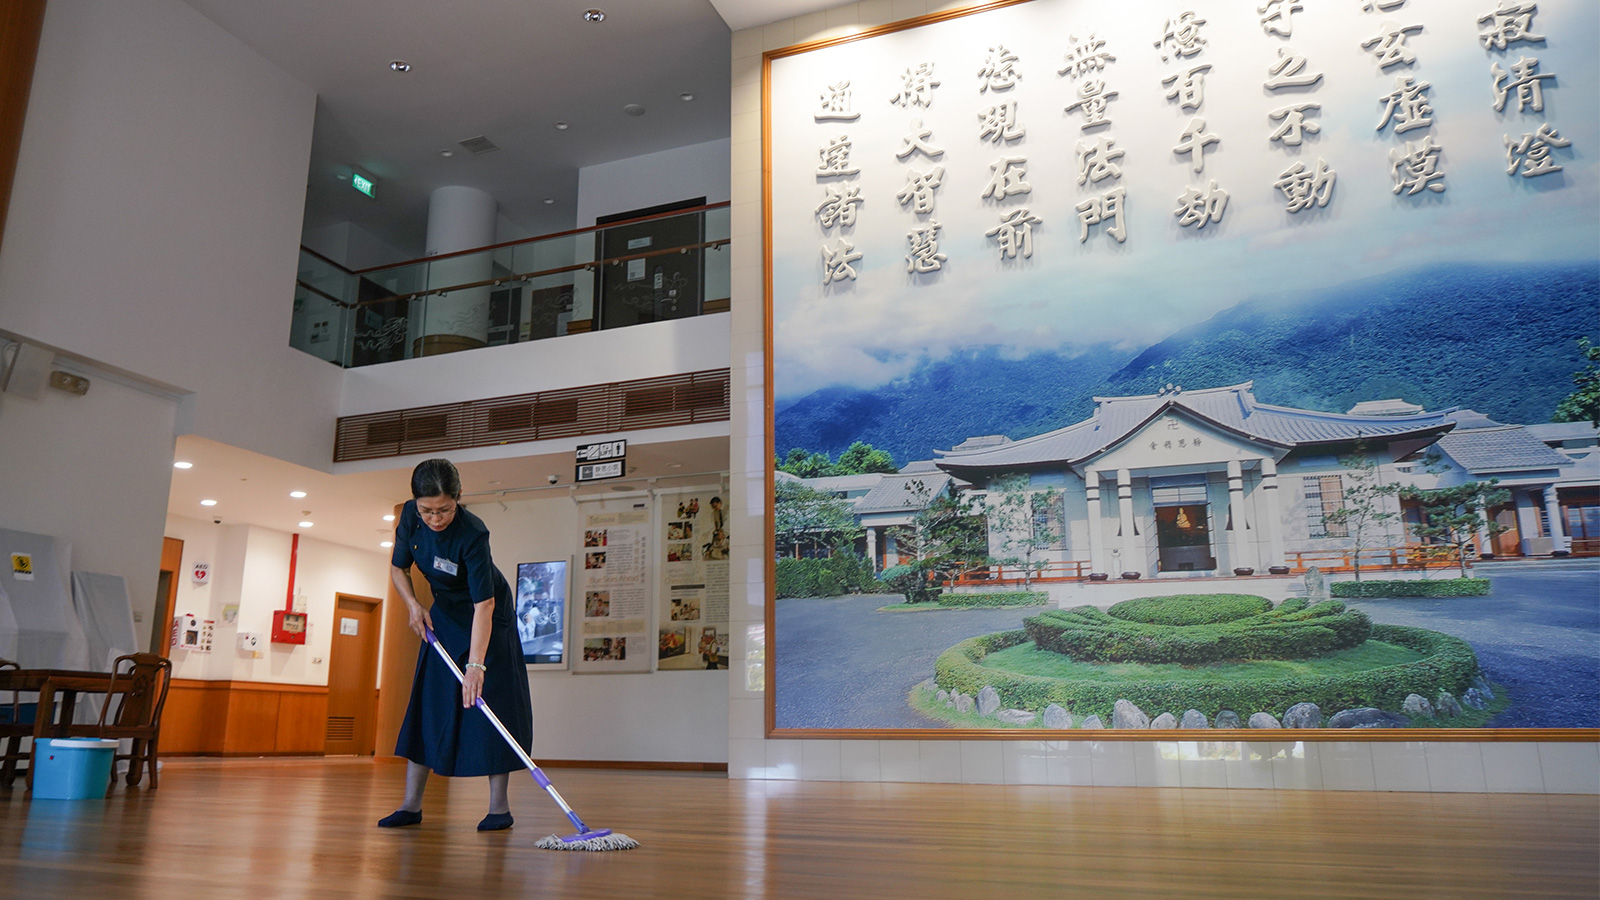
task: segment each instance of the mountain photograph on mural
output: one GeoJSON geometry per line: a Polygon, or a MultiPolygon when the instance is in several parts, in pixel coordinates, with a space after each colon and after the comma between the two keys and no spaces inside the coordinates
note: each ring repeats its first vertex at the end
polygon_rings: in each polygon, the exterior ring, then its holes
{"type": "Polygon", "coordinates": [[[1600,339],[1594,312],[1600,302],[1600,262],[1536,267],[1525,264],[1438,265],[1346,283],[1292,301],[1282,296],[1252,297],[1140,350],[1099,345],[1073,353],[1033,353],[1017,357],[997,348],[973,350],[923,362],[906,378],[874,388],[834,385],[776,405],[773,443],[780,457],[795,448],[836,456],[858,440],[888,452],[897,463],[928,459],[974,435],[1002,435],[1017,440],[1066,426],[1093,413],[1094,397],[1154,394],[1169,384],[1197,390],[1251,381],[1260,403],[1342,413],[1362,402],[1397,398],[1432,411],[1454,407],[1475,410],[1499,422],[1525,424],[1548,422],[1560,401],[1573,390],[1572,374],[1584,366],[1579,338],[1600,339]]]}

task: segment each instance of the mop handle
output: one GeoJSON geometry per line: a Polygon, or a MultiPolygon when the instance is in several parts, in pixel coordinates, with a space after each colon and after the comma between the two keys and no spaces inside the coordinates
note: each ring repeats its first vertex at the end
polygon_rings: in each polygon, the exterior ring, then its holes
{"type": "MultiPolygon", "coordinates": [[[[529,756],[480,696],[475,702],[475,706],[480,709],[531,773],[535,780],[561,808],[571,823],[582,833],[587,832],[588,828],[562,797],[548,778],[529,756]]],[[[464,675],[453,659],[438,640],[432,630],[425,626],[425,637],[458,680],[464,684],[464,675]]]]}

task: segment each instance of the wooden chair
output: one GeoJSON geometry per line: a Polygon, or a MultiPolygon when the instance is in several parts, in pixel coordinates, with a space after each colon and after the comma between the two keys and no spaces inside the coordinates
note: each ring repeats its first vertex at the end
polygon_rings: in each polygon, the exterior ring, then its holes
{"type": "Polygon", "coordinates": [[[116,762],[125,759],[130,762],[125,784],[136,787],[142,779],[144,767],[148,764],[151,790],[159,788],[157,760],[161,716],[171,679],[171,661],[156,654],[138,653],[119,657],[113,662],[109,692],[100,716],[99,736],[108,739],[132,739],[131,753],[115,753],[107,794],[116,783],[116,762]]]}
{"type": "MultiPolygon", "coordinates": [[[[32,716],[24,714],[24,707],[19,701],[19,691],[12,691],[9,708],[0,703],[0,711],[6,714],[0,721],[0,736],[5,738],[4,754],[0,758],[0,789],[8,789],[18,774],[18,763],[29,758],[30,754],[21,749],[22,739],[32,736],[33,728],[32,716]]],[[[0,670],[20,670],[20,664],[10,660],[0,659],[0,670]]]]}

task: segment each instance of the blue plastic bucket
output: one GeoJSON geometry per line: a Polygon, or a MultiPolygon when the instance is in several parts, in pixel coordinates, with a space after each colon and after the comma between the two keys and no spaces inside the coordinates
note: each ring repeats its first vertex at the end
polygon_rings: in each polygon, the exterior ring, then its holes
{"type": "Polygon", "coordinates": [[[115,752],[118,745],[116,739],[48,739],[39,741],[33,755],[33,797],[37,799],[84,799],[103,798],[106,793],[115,752]]]}

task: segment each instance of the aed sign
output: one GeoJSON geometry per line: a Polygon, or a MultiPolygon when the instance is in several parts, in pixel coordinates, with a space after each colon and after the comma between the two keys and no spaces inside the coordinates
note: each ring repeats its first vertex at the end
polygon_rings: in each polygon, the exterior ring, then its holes
{"type": "Polygon", "coordinates": [[[624,458],[626,453],[626,440],[616,440],[607,442],[593,443],[579,446],[576,451],[576,462],[581,463],[596,462],[624,458]]]}
{"type": "Polygon", "coordinates": [[[351,173],[351,184],[357,190],[367,196],[375,198],[374,191],[374,182],[358,173],[351,173]]]}
{"type": "Polygon", "coordinates": [[[202,584],[209,583],[210,577],[210,568],[209,563],[199,562],[195,562],[192,568],[192,578],[195,584],[202,584]]]}

